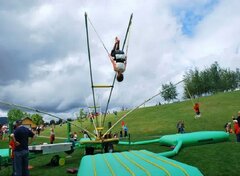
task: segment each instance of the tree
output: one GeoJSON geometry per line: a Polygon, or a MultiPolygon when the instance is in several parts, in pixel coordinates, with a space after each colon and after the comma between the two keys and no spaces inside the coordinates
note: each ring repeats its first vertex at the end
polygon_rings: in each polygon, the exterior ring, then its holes
{"type": "Polygon", "coordinates": [[[211,93],[211,86],[210,81],[211,83],[211,78],[209,76],[209,69],[207,69],[205,70],[201,72],[200,71],[201,86],[202,90],[201,88],[201,93],[203,94],[207,94],[211,93]]]}
{"type": "Polygon", "coordinates": [[[59,125],[63,123],[63,121],[64,120],[60,119],[55,123],[59,125]]]}
{"type": "Polygon", "coordinates": [[[209,75],[211,79],[211,83],[210,81],[212,92],[215,93],[220,91],[220,85],[219,87],[220,79],[220,68],[217,62],[214,62],[214,64],[212,64],[209,70],[210,71],[209,75]]]}
{"type": "Polygon", "coordinates": [[[67,118],[67,121],[73,121],[73,119],[71,118],[67,118]]]}
{"type": "Polygon", "coordinates": [[[13,109],[9,110],[7,115],[10,122],[14,122],[14,121],[22,119],[24,116],[24,112],[19,109],[13,109]]]}
{"type": "Polygon", "coordinates": [[[185,77],[184,82],[184,98],[191,98],[191,95],[194,99],[196,95],[198,97],[202,95],[204,87],[202,86],[205,84],[202,84],[203,80],[202,76],[201,78],[201,73],[196,67],[195,70],[191,70],[183,77],[185,77]]]}
{"type": "Polygon", "coordinates": [[[77,114],[77,118],[79,122],[81,122],[87,117],[87,113],[84,112],[84,109],[81,108],[79,111],[79,114],[77,114]]]}
{"type": "Polygon", "coordinates": [[[170,81],[170,84],[166,84],[164,85],[163,83],[162,88],[161,96],[165,99],[163,100],[170,102],[172,100],[176,99],[178,94],[177,95],[176,86],[174,86],[170,81]]]}
{"type": "Polygon", "coordinates": [[[53,119],[49,121],[51,122],[48,124],[52,125],[55,125],[55,121],[53,119]]]}
{"type": "Polygon", "coordinates": [[[31,117],[32,121],[37,125],[40,125],[44,123],[43,118],[41,115],[37,114],[33,114],[31,117]]]}
{"type": "Polygon", "coordinates": [[[190,98],[189,92],[190,92],[192,97],[195,98],[195,96],[201,96],[204,94],[215,93],[220,91],[224,91],[233,90],[237,88],[239,83],[240,74],[239,73],[239,69],[236,70],[236,72],[232,71],[229,69],[222,69],[217,62],[214,62],[210,67],[202,71],[201,72],[196,69],[195,70],[191,70],[184,75],[184,98],[190,98]]]}

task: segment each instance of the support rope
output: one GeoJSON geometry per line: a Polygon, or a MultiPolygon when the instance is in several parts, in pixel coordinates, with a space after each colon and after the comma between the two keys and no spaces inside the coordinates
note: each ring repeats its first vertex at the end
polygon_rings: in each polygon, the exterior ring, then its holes
{"type": "MultiPolygon", "coordinates": [[[[39,113],[44,114],[58,119],[65,120],[62,118],[57,116],[44,111],[40,110],[34,108],[21,105],[11,103],[0,100],[0,104],[7,105],[5,106],[15,107],[23,109],[25,109],[39,113]]],[[[82,130],[83,130],[87,132],[91,135],[93,136],[91,137],[95,137],[95,135],[94,134],[90,132],[86,129],[73,123],[69,121],[68,121],[70,124],[75,126],[81,129],[82,130]]]]}
{"type": "Polygon", "coordinates": [[[89,22],[90,23],[98,38],[102,44],[104,48],[108,55],[109,55],[109,52],[106,47],[103,41],[95,28],[89,17],[87,17],[89,22]]]}
{"type": "Polygon", "coordinates": [[[189,95],[192,103],[194,107],[194,104],[193,99],[187,86],[186,84],[186,88],[189,95]]]}
{"type": "MultiPolygon", "coordinates": [[[[110,132],[114,127],[128,115],[137,109],[141,106],[148,102],[154,98],[161,94],[161,92],[166,90],[170,88],[167,88],[154,95],[150,98],[146,100],[145,101],[134,108],[121,117],[120,119],[115,122],[115,124],[113,124],[111,128],[110,128],[104,133],[103,137],[104,139],[104,136],[110,132]]],[[[185,80],[185,79],[182,80],[173,85],[174,86],[178,85],[179,84],[185,80]]]]}

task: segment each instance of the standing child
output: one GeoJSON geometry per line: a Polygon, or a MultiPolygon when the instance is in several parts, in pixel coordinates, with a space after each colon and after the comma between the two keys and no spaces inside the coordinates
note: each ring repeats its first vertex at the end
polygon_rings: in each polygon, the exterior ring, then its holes
{"type": "Polygon", "coordinates": [[[14,155],[15,145],[14,134],[11,134],[10,137],[9,147],[11,151],[10,153],[11,153],[12,166],[13,168],[12,167],[13,171],[12,176],[16,175],[15,174],[14,159],[14,155]]]}
{"type": "Polygon", "coordinates": [[[78,137],[76,132],[74,132],[73,137],[74,141],[77,141],[78,137]]]}
{"type": "Polygon", "coordinates": [[[178,122],[177,125],[178,133],[184,133],[185,131],[184,121],[182,120],[178,122]]]}
{"type": "Polygon", "coordinates": [[[240,142],[240,128],[238,124],[238,121],[234,119],[233,118],[234,128],[234,133],[236,134],[236,138],[237,142],[240,142]]]}
{"type": "Polygon", "coordinates": [[[232,133],[231,122],[227,122],[224,126],[225,130],[225,132],[230,133],[232,133]]]}

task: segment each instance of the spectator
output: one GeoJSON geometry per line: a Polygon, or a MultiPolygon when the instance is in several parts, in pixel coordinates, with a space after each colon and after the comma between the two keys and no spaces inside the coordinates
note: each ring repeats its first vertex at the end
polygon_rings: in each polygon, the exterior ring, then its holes
{"type": "Polygon", "coordinates": [[[184,121],[182,120],[178,122],[177,125],[178,133],[184,133],[185,132],[184,121]]]}
{"type": "Polygon", "coordinates": [[[41,131],[41,127],[39,126],[37,126],[36,130],[37,132],[38,137],[39,136],[41,131]]]}
{"type": "Polygon", "coordinates": [[[118,134],[116,133],[114,133],[113,138],[118,138],[118,134]]]}
{"type": "Polygon", "coordinates": [[[13,171],[12,176],[16,175],[15,174],[14,160],[14,156],[15,144],[14,136],[13,132],[10,136],[9,146],[10,150],[10,155],[12,162],[13,171]]]}
{"type": "Polygon", "coordinates": [[[230,133],[232,133],[231,122],[227,122],[224,126],[225,130],[225,132],[230,133]]]}
{"type": "Polygon", "coordinates": [[[83,131],[83,138],[88,138],[88,135],[86,131],[83,131]]]}
{"type": "Polygon", "coordinates": [[[74,141],[77,141],[78,137],[76,132],[74,132],[73,137],[74,141]]]}
{"type": "Polygon", "coordinates": [[[128,133],[128,129],[126,125],[125,124],[123,131],[124,129],[124,137],[127,137],[128,133]]]}
{"type": "Polygon", "coordinates": [[[2,140],[5,140],[7,136],[8,130],[6,125],[3,125],[2,128],[2,140]]]}
{"type": "Polygon", "coordinates": [[[51,128],[50,135],[50,144],[54,144],[53,143],[55,140],[55,135],[54,128],[51,128]]]}
{"type": "Polygon", "coordinates": [[[2,140],[3,133],[2,130],[2,125],[0,123],[0,140],[2,140]]]}
{"type": "Polygon", "coordinates": [[[123,132],[121,128],[119,135],[121,139],[123,136],[123,132]]]}
{"type": "Polygon", "coordinates": [[[15,176],[29,176],[28,163],[28,157],[29,153],[28,148],[28,144],[31,143],[35,136],[33,132],[27,128],[23,126],[22,127],[22,122],[23,121],[20,120],[16,121],[16,131],[15,129],[13,138],[15,143],[14,156],[14,160],[15,176]],[[31,139],[31,141],[29,141],[29,136],[31,139]]]}
{"type": "Polygon", "coordinates": [[[237,142],[240,142],[240,128],[238,124],[238,121],[234,119],[233,121],[234,125],[234,133],[236,134],[236,138],[237,142]]]}
{"type": "Polygon", "coordinates": [[[122,128],[124,128],[125,124],[125,122],[123,120],[121,123],[122,128]]]}
{"type": "Polygon", "coordinates": [[[237,121],[239,126],[240,126],[240,111],[238,111],[237,121]]]}

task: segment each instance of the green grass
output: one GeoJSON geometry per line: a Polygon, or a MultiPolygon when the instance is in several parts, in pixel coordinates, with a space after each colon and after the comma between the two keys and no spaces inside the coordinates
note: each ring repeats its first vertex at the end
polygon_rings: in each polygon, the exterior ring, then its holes
{"type": "MultiPolygon", "coordinates": [[[[185,124],[185,131],[188,132],[208,130],[224,130],[223,126],[227,122],[231,121],[231,116],[236,114],[240,109],[240,91],[233,91],[235,92],[220,93],[207,97],[203,97],[199,99],[200,103],[200,109],[202,113],[202,117],[199,119],[194,119],[194,112],[192,108],[192,102],[188,101],[180,102],[167,105],[156,106],[152,107],[140,108],[132,113],[124,120],[128,127],[131,135],[131,140],[136,141],[157,138],[163,135],[177,133],[176,125],[179,120],[184,120],[185,124]]],[[[196,146],[182,148],[178,155],[173,157],[172,159],[194,166],[198,167],[201,172],[205,175],[213,176],[238,175],[238,169],[237,171],[240,155],[239,149],[240,144],[236,143],[235,135],[231,133],[229,141],[222,143],[211,144],[196,146]]],[[[66,165],[54,168],[45,166],[53,155],[42,155],[30,160],[30,164],[35,167],[30,172],[32,176],[45,175],[74,175],[72,174],[67,174],[65,169],[74,167],[78,168],[83,154],[83,149],[77,149],[71,156],[71,158],[66,158],[66,165]]],[[[130,146],[115,146],[117,151],[133,150],[146,149],[153,152],[159,153],[171,149],[158,145],[160,144],[148,144],[150,145],[130,146]]],[[[56,126],[55,131],[57,137],[66,137],[66,125],[61,126],[63,127],[56,126]]],[[[93,125],[87,120],[81,124],[78,122],[73,122],[80,126],[86,127],[89,131],[93,131],[93,125]]],[[[0,175],[10,175],[11,171],[11,167],[0,169],[0,175]]],[[[113,123],[118,120],[111,114],[107,116],[106,123],[110,121],[113,123]]],[[[49,142],[49,139],[41,138],[37,138],[35,143],[49,142]]],[[[114,128],[112,132],[119,132],[121,128],[121,123],[114,128]]],[[[41,135],[48,136],[50,132],[49,128],[46,128],[41,135]]],[[[8,146],[7,142],[0,142],[0,148],[5,148],[8,146]]],[[[72,126],[72,131],[81,131],[76,127],[72,126]]],[[[120,117],[127,112],[121,112],[117,114],[120,117]]],[[[63,152],[60,156],[66,156],[63,152]]],[[[56,142],[61,142],[65,140],[59,140],[56,142]]],[[[82,136],[80,132],[78,136],[82,136]]]]}

